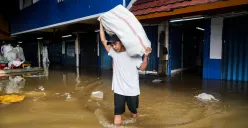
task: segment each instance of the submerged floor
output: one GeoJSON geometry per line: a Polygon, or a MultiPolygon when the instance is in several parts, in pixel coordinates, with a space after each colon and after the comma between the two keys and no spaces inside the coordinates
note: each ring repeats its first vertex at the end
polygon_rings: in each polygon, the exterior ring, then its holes
{"type": "MultiPolygon", "coordinates": [[[[3,95],[7,93],[18,93],[27,95],[23,102],[6,105],[0,105],[0,127],[7,128],[77,128],[88,127],[90,128],[113,127],[113,94],[111,90],[111,77],[112,73],[107,71],[88,70],[84,69],[65,70],[64,68],[56,67],[45,73],[50,75],[27,74],[1,77],[0,86],[0,94],[3,95]],[[95,100],[90,98],[92,91],[102,91],[104,94],[104,99],[100,101],[95,100]],[[25,78],[21,81],[12,81],[17,76],[25,78]]],[[[163,83],[156,84],[151,81],[157,77],[147,76],[140,76],[141,86],[141,90],[139,112],[139,118],[136,120],[131,120],[129,111],[127,110],[123,117],[124,121],[123,127],[150,128],[165,128],[169,127],[178,128],[231,128],[235,127],[242,128],[248,127],[248,122],[246,118],[248,114],[248,88],[246,83],[236,82],[224,82],[212,80],[211,81],[201,80],[200,77],[191,77],[186,75],[176,76],[170,79],[165,79],[163,83]],[[193,97],[203,92],[211,94],[221,101],[218,102],[205,102],[197,100],[193,97]]]]}

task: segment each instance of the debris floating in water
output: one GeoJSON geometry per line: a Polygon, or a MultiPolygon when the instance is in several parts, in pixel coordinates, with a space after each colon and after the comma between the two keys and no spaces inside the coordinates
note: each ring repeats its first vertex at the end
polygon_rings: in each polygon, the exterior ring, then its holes
{"type": "Polygon", "coordinates": [[[67,95],[66,99],[70,99],[71,97],[71,95],[67,95]]]}
{"type": "Polygon", "coordinates": [[[31,66],[27,66],[26,69],[31,69],[31,66]]]}
{"type": "Polygon", "coordinates": [[[42,92],[43,91],[46,89],[42,86],[39,86],[39,88],[42,92]]]}
{"type": "Polygon", "coordinates": [[[27,92],[26,91],[25,96],[32,97],[42,97],[46,96],[46,93],[44,92],[30,91],[31,92],[27,92]]]}
{"type": "Polygon", "coordinates": [[[8,95],[0,96],[0,103],[5,104],[9,104],[17,102],[19,102],[23,101],[25,96],[23,95],[15,95],[11,94],[13,95],[8,95]]]}
{"type": "Polygon", "coordinates": [[[66,100],[65,101],[69,102],[73,102],[77,101],[77,99],[73,97],[72,96],[70,93],[66,93],[63,95],[61,96],[66,96],[66,100]]]}
{"type": "Polygon", "coordinates": [[[156,79],[151,82],[156,83],[161,83],[163,81],[159,79],[156,79]]]}
{"type": "Polygon", "coordinates": [[[97,92],[92,92],[91,97],[92,98],[98,100],[102,100],[103,98],[103,92],[99,91],[95,91],[97,92]]]}
{"type": "Polygon", "coordinates": [[[65,93],[64,96],[66,96],[66,100],[71,99],[71,94],[69,93],[65,93]]]}
{"type": "Polygon", "coordinates": [[[212,95],[206,93],[202,93],[196,96],[195,97],[195,98],[206,101],[212,101],[210,100],[220,101],[217,99],[212,95]]]}

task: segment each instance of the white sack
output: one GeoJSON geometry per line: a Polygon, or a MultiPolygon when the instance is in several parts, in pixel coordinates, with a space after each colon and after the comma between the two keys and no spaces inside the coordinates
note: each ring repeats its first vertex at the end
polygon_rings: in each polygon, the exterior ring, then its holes
{"type": "Polygon", "coordinates": [[[11,49],[13,50],[8,51],[5,55],[8,61],[11,62],[15,60],[16,60],[17,56],[16,50],[15,49],[11,49]]]}
{"type": "Polygon", "coordinates": [[[7,53],[13,49],[13,48],[9,43],[8,45],[4,45],[3,47],[3,51],[4,57],[8,58],[7,57],[7,53]]]}
{"type": "Polygon", "coordinates": [[[102,15],[101,16],[103,25],[108,34],[111,35],[116,34],[119,38],[125,47],[127,52],[130,56],[134,56],[138,55],[142,56],[145,52],[147,47],[151,48],[151,44],[141,24],[131,12],[121,5],[119,5],[107,12],[102,15]]]}
{"type": "Polygon", "coordinates": [[[25,58],[24,53],[22,47],[18,46],[14,48],[17,52],[17,58],[19,58],[23,61],[25,62],[25,58]]]}

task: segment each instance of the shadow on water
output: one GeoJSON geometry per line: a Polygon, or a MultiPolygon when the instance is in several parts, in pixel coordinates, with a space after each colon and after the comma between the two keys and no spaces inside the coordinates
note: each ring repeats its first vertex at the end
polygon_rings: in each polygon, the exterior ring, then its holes
{"type": "MultiPolygon", "coordinates": [[[[31,73],[6,76],[1,77],[0,86],[0,95],[13,94],[25,95],[25,100],[21,102],[8,105],[1,105],[0,114],[1,120],[0,127],[18,128],[35,127],[61,128],[94,127],[113,127],[113,112],[114,108],[113,99],[113,93],[111,89],[112,70],[99,70],[95,68],[82,68],[55,66],[46,66],[44,72],[31,74],[31,73]],[[95,91],[102,91],[104,95],[103,99],[95,99],[91,97],[91,93],[95,91]]],[[[217,127],[215,128],[247,127],[246,115],[248,114],[248,103],[247,105],[248,90],[247,83],[231,81],[205,80],[198,76],[190,73],[178,74],[170,78],[162,77],[163,83],[153,83],[152,80],[159,78],[156,76],[144,75],[140,75],[140,86],[141,92],[139,110],[139,117],[136,121],[130,118],[130,114],[127,108],[123,118],[124,122],[123,127],[138,127],[142,128],[159,127],[187,128],[198,127],[210,128],[217,127]],[[218,102],[214,101],[204,102],[196,99],[193,97],[203,92],[210,94],[220,100],[218,102]]]]}

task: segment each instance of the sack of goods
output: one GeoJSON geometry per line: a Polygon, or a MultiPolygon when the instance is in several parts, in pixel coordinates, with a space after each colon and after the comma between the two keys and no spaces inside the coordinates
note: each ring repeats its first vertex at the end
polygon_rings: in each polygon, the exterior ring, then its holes
{"type": "MultiPolygon", "coordinates": [[[[102,24],[106,31],[110,36],[115,34],[118,36],[122,43],[124,45],[129,56],[138,56],[136,55],[142,56],[146,51],[151,49],[151,43],[148,38],[144,30],[144,29],[140,23],[137,19],[131,12],[121,5],[119,5],[107,12],[101,15],[102,23],[102,24]]],[[[101,18],[97,19],[100,20],[100,19],[101,18]]]]}

